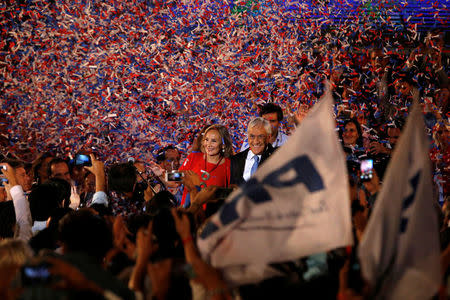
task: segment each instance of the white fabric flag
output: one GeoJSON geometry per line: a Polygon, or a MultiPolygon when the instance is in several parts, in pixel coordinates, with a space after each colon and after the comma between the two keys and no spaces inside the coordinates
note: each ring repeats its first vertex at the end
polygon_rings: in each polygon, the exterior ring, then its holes
{"type": "Polygon", "coordinates": [[[375,205],[358,250],[361,267],[364,278],[370,282],[376,299],[430,299],[438,290],[440,283],[440,269],[439,260],[440,256],[437,217],[433,204],[433,199],[431,175],[431,168],[428,154],[429,144],[424,130],[425,126],[418,102],[414,100],[414,105],[399,141],[395,149],[386,173],[382,188],[376,200],[375,205]]]}
{"type": "Polygon", "coordinates": [[[252,178],[230,195],[219,212],[212,216],[197,241],[202,256],[215,267],[221,269],[229,283],[236,285],[256,282],[276,274],[266,266],[270,263],[283,262],[340,247],[353,244],[351,228],[351,214],[346,164],[341,144],[339,143],[333,113],[333,98],[328,94],[315,106],[287,142],[270,157],[257,171],[252,178]]]}

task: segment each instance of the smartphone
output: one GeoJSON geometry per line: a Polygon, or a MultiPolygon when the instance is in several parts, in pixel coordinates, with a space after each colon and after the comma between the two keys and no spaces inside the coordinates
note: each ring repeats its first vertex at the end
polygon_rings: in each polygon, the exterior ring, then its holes
{"type": "Polygon", "coordinates": [[[89,155],[81,154],[76,154],[75,159],[74,158],[75,165],[80,166],[92,166],[92,162],[90,157],[89,155]]]}
{"type": "Polygon", "coordinates": [[[168,181],[173,181],[177,182],[182,181],[183,177],[184,177],[184,173],[177,171],[172,171],[170,172],[166,171],[165,176],[165,180],[168,181]]]}
{"type": "Polygon", "coordinates": [[[372,179],[373,175],[373,160],[371,159],[364,159],[366,160],[362,160],[360,166],[360,179],[362,182],[369,181],[372,179]]]}
{"type": "Polygon", "coordinates": [[[216,200],[217,199],[225,199],[232,193],[233,189],[229,188],[218,188],[215,193],[216,200]]]}
{"type": "MultiPolygon", "coordinates": [[[[0,171],[0,187],[4,187],[4,184],[7,183],[8,183],[8,181],[4,174],[0,171]]],[[[7,169],[6,165],[1,165],[0,168],[5,170],[7,169]]]]}
{"type": "Polygon", "coordinates": [[[36,265],[24,265],[21,269],[21,280],[23,286],[28,286],[38,284],[46,284],[50,283],[51,279],[51,274],[49,270],[49,263],[43,262],[36,265]]]}
{"type": "Polygon", "coordinates": [[[2,176],[0,176],[0,187],[4,187],[6,183],[7,184],[8,183],[8,179],[2,176]]]}

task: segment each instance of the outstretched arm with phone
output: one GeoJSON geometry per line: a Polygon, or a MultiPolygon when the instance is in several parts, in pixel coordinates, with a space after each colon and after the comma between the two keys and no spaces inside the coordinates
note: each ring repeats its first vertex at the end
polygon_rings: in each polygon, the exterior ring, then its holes
{"type": "Polygon", "coordinates": [[[96,183],[96,192],[106,192],[106,184],[104,168],[104,163],[101,161],[96,159],[94,155],[90,153],[91,165],[92,166],[85,166],[85,168],[89,171],[94,174],[96,183]]]}
{"type": "Polygon", "coordinates": [[[96,203],[101,204],[108,206],[108,198],[106,192],[106,183],[104,167],[104,163],[101,161],[96,159],[94,155],[90,153],[91,166],[84,166],[87,170],[94,174],[95,178],[96,191],[94,195],[93,194],[92,204],[96,203]]]}
{"type": "Polygon", "coordinates": [[[14,204],[14,208],[16,217],[16,222],[19,227],[19,230],[17,238],[27,241],[32,237],[32,233],[31,226],[32,220],[29,205],[24,192],[22,186],[18,185],[16,178],[15,170],[8,164],[2,164],[1,171],[8,181],[8,184],[5,185],[7,190],[11,196],[14,204]]]}

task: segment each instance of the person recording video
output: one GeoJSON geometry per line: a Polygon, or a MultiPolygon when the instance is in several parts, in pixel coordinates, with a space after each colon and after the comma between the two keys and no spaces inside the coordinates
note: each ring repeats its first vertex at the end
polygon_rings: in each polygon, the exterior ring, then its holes
{"type": "Polygon", "coordinates": [[[122,215],[126,216],[137,213],[141,211],[146,201],[150,200],[154,194],[150,185],[142,178],[132,161],[127,163],[120,163],[112,165],[108,172],[108,188],[110,192],[109,201],[108,201],[114,215],[122,215]]]}

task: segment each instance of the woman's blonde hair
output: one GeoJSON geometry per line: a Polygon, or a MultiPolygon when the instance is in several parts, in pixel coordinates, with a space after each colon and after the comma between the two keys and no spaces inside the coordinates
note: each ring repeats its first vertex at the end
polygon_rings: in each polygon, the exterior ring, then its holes
{"type": "Polygon", "coordinates": [[[7,265],[17,265],[19,266],[24,264],[28,260],[33,257],[33,252],[29,245],[25,241],[17,239],[8,238],[0,241],[0,267],[7,265]]]}

